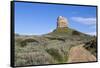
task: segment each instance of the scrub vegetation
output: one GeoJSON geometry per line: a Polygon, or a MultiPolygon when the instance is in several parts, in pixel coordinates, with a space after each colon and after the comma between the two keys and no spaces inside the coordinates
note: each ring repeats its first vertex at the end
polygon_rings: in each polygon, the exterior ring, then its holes
{"type": "Polygon", "coordinates": [[[67,27],[68,28],[58,28],[53,31],[53,32],[39,36],[35,36],[31,35],[32,36],[18,35],[20,34],[15,35],[15,66],[19,66],[34,65],[49,64],[65,63],[68,63],[69,53],[71,48],[75,46],[77,46],[81,44],[87,44],[84,47],[88,50],[94,55],[96,56],[96,46],[95,42],[96,44],[95,40],[93,41],[90,40],[94,38],[95,37],[88,35],[84,34],[80,32],[67,27]],[[92,46],[89,45],[92,45],[93,43],[93,49],[92,47],[91,49],[92,46]],[[86,43],[89,42],[91,43],[86,43]]]}

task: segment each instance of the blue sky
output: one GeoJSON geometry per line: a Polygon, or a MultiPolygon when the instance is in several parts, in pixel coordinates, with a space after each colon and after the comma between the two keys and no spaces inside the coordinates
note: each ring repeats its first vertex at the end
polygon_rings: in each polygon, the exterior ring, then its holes
{"type": "Polygon", "coordinates": [[[45,34],[54,30],[55,28],[56,30],[56,22],[57,22],[56,20],[58,16],[63,16],[67,18],[69,23],[68,27],[69,25],[69,27],[77,30],[81,32],[93,35],[97,34],[96,33],[96,7],[82,6],[77,6],[67,5],[47,4],[33,3],[17,2],[15,2],[15,33],[30,35],[30,34],[33,35],[38,35],[45,34]]]}

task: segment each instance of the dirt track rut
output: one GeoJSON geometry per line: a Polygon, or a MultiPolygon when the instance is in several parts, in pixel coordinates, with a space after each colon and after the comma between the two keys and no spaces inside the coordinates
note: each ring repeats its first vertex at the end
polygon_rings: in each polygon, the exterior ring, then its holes
{"type": "Polygon", "coordinates": [[[85,62],[92,61],[96,61],[96,57],[93,55],[87,50],[83,47],[83,44],[81,44],[81,45],[73,47],[71,49],[69,53],[68,63],[75,62],[85,62]]]}

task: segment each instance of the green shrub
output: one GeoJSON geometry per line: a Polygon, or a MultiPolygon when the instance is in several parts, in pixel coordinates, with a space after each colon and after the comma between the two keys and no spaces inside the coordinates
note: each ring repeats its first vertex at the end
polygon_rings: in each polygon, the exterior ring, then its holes
{"type": "Polygon", "coordinates": [[[80,35],[80,32],[76,31],[74,31],[73,30],[72,35],[80,35]]]}
{"type": "Polygon", "coordinates": [[[16,43],[20,45],[20,43],[21,43],[23,39],[21,38],[17,38],[15,39],[15,43],[16,43]]]}
{"type": "Polygon", "coordinates": [[[29,38],[30,39],[26,39],[20,42],[22,48],[23,47],[27,45],[27,43],[34,42],[39,43],[37,40],[29,38]]]}
{"type": "Polygon", "coordinates": [[[23,41],[19,44],[21,44],[21,48],[22,47],[26,46],[26,41],[23,41]]]}
{"type": "Polygon", "coordinates": [[[36,65],[45,64],[51,64],[55,63],[54,59],[51,57],[52,56],[47,53],[42,51],[35,51],[37,52],[32,52],[26,53],[22,52],[24,53],[17,53],[15,57],[16,57],[15,60],[15,65],[18,66],[32,65],[36,65]]]}
{"type": "Polygon", "coordinates": [[[95,56],[96,56],[97,50],[97,41],[95,37],[94,39],[90,40],[90,41],[85,43],[84,47],[88,50],[95,56]]]}
{"type": "Polygon", "coordinates": [[[51,40],[57,40],[65,42],[65,39],[64,38],[54,37],[45,37],[51,40]]]}
{"type": "Polygon", "coordinates": [[[46,50],[53,58],[59,62],[63,61],[63,57],[60,55],[58,50],[53,48],[49,48],[51,49],[46,49],[46,50]]]}

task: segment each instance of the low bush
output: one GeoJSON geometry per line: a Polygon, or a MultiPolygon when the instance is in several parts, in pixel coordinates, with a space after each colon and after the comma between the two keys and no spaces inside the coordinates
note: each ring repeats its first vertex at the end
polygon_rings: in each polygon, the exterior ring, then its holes
{"type": "Polygon", "coordinates": [[[53,58],[59,62],[63,61],[63,57],[62,57],[57,49],[51,48],[50,49],[46,49],[46,50],[53,58]]]}
{"type": "Polygon", "coordinates": [[[97,50],[97,40],[95,39],[94,39],[90,40],[90,41],[85,43],[84,47],[88,50],[95,56],[96,56],[97,50]]]}
{"type": "Polygon", "coordinates": [[[16,66],[20,66],[29,65],[35,65],[46,64],[50,64],[55,63],[54,59],[47,53],[42,51],[34,51],[36,52],[23,53],[25,52],[21,53],[17,53],[16,56],[15,60],[17,60],[15,62],[16,66]]]}
{"type": "Polygon", "coordinates": [[[73,30],[72,35],[80,35],[80,32],[76,31],[74,31],[73,30]]]}
{"type": "Polygon", "coordinates": [[[36,42],[34,43],[39,43],[37,40],[33,39],[26,39],[20,42],[22,48],[23,47],[27,45],[27,43],[31,43],[36,42]]]}

